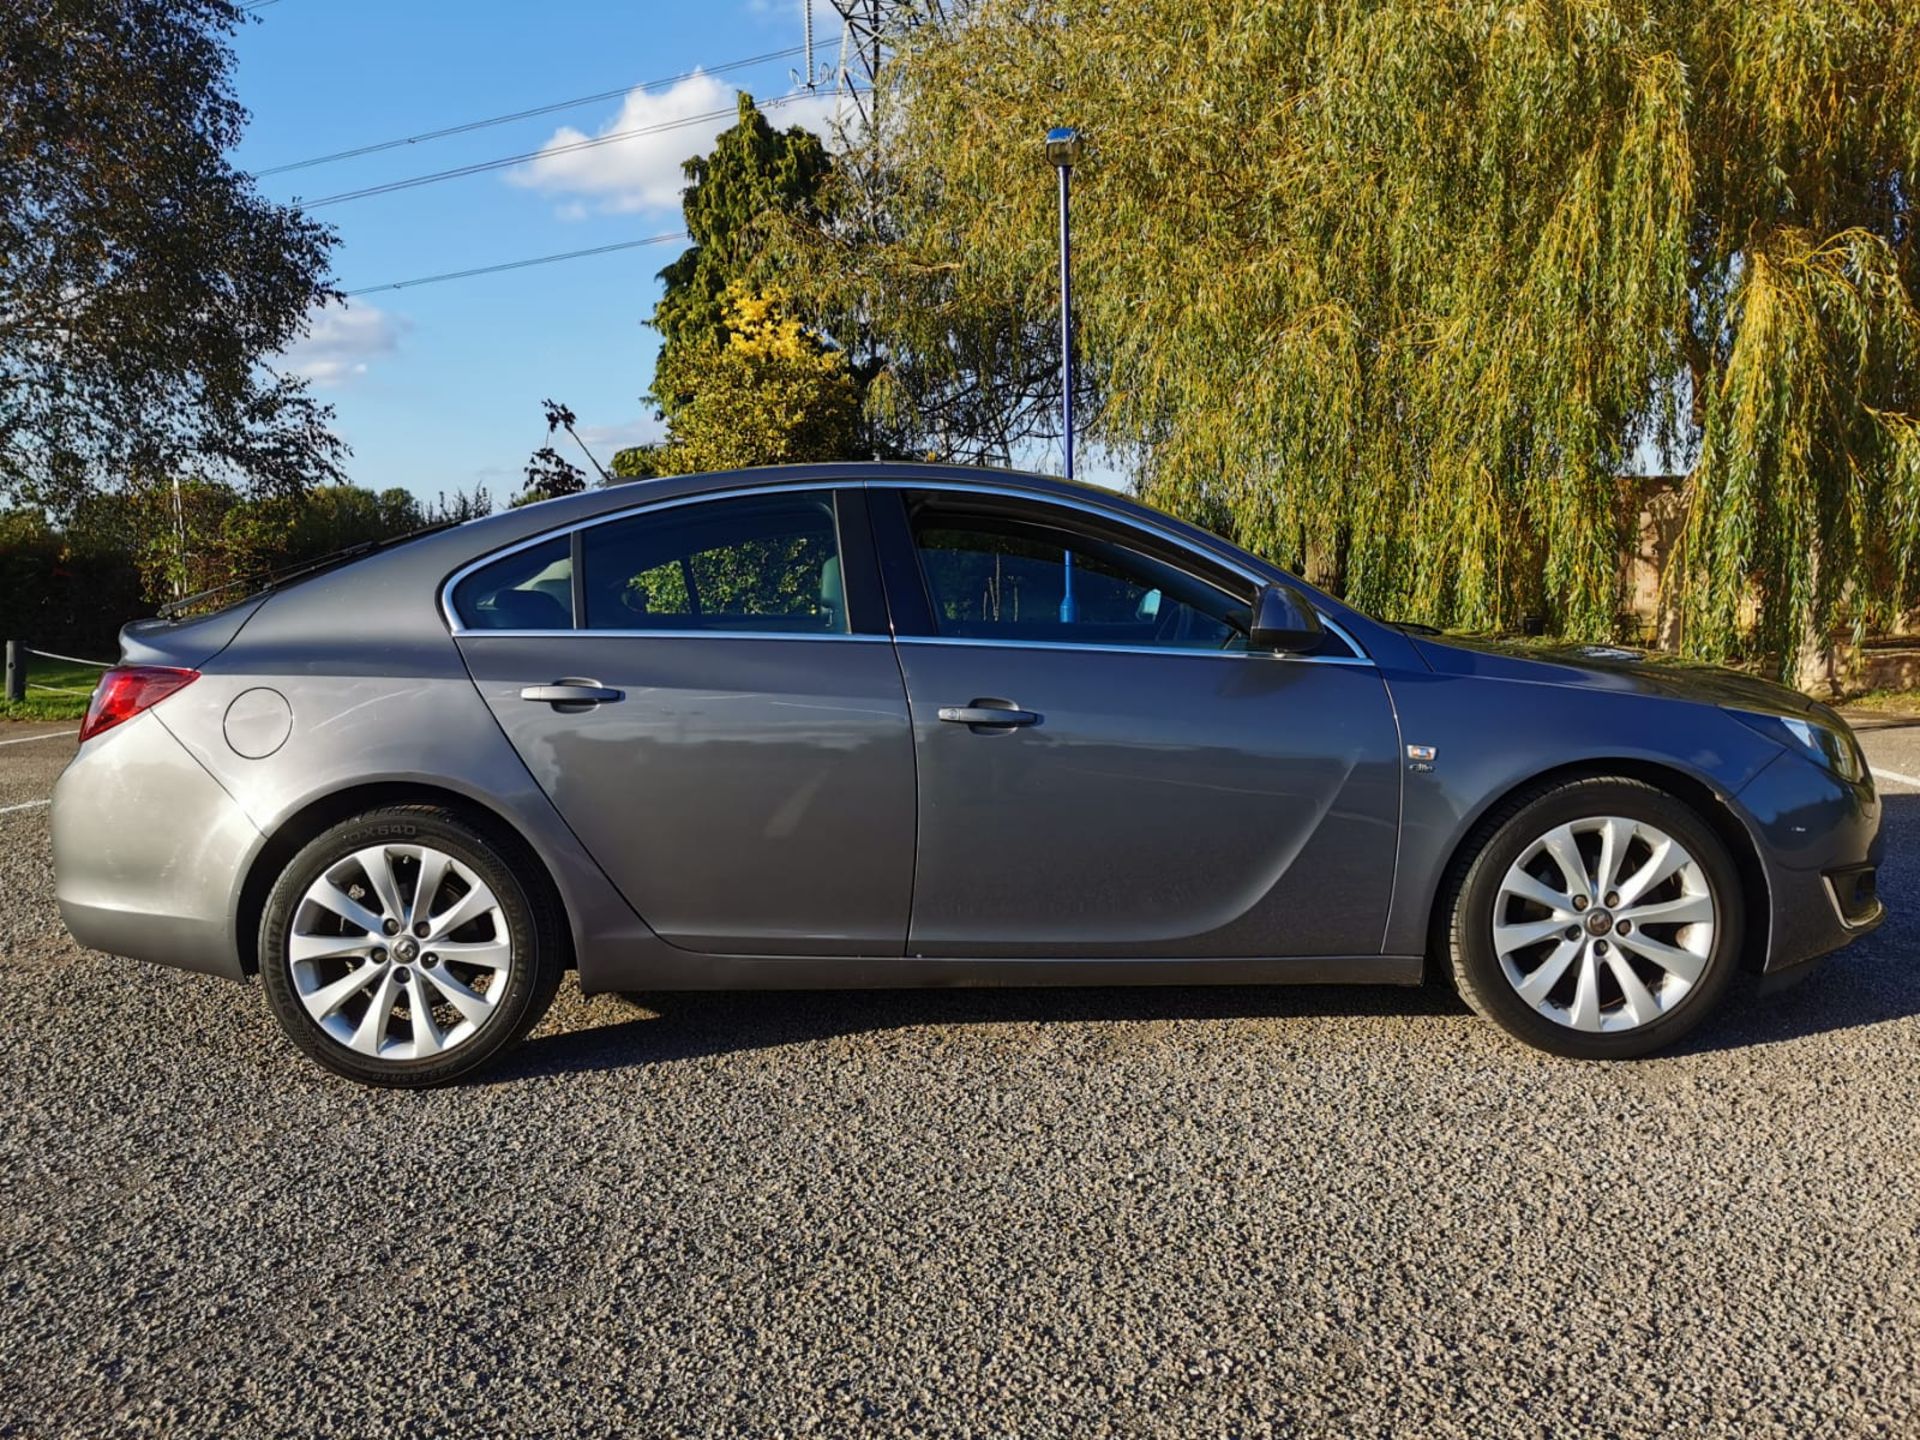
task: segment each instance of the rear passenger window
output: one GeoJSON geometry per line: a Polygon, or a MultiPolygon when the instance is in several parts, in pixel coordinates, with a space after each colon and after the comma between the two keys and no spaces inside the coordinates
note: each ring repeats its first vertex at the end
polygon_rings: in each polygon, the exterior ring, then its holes
{"type": "Polygon", "coordinates": [[[469,629],[516,630],[562,630],[572,628],[572,571],[569,540],[562,536],[508,555],[477,570],[459,582],[453,593],[453,608],[460,622],[469,629]]]}
{"type": "Polygon", "coordinates": [[[813,634],[849,633],[832,494],[828,491],[803,491],[711,501],[661,509],[583,531],[587,628],[607,630],[695,630],[813,634]]]}

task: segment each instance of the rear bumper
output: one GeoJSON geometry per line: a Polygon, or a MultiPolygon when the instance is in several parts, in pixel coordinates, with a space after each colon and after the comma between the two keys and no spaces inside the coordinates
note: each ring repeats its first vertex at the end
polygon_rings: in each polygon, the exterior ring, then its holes
{"type": "Polygon", "coordinates": [[[1860,888],[1862,871],[1879,866],[1882,852],[1880,799],[1870,788],[1850,785],[1800,757],[1782,753],[1737,796],[1755,830],[1768,882],[1769,933],[1763,969],[1769,974],[1794,967],[1846,945],[1879,927],[1886,911],[1875,895],[1860,888]]]}
{"type": "Polygon", "coordinates": [[[86,744],[69,765],[54,789],[51,819],[57,902],[65,925],[81,945],[115,954],[238,979],[243,976],[234,929],[234,900],[248,860],[263,838],[239,807],[152,713],[145,713],[86,744]]]}

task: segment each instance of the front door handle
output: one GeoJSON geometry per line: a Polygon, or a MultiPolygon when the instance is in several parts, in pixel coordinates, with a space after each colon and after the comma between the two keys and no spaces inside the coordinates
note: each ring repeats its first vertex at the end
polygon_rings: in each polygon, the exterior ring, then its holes
{"type": "Polygon", "coordinates": [[[937,712],[940,721],[978,727],[1003,728],[1036,724],[1042,718],[1038,713],[1014,707],[1010,702],[999,700],[975,700],[971,705],[940,707],[937,712]]]}
{"type": "Polygon", "coordinates": [[[624,700],[624,691],[602,686],[598,681],[573,677],[566,677],[549,684],[523,687],[518,694],[522,700],[553,704],[557,709],[590,708],[599,704],[624,700]]]}

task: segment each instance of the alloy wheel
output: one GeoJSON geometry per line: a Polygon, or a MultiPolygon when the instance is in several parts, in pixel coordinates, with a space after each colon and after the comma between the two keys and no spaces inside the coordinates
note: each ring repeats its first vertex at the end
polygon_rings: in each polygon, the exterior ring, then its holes
{"type": "Polygon", "coordinates": [[[306,890],[293,917],[285,953],[294,988],[309,1017],[334,1041],[363,1056],[380,1060],[416,1060],[436,1056],[471,1041],[493,1018],[505,993],[514,957],[507,920],[498,899],[472,867],[440,849],[412,843],[377,845],[352,851],[327,868],[306,890]]]}
{"type": "Polygon", "coordinates": [[[1593,1033],[1635,1030],[1672,1011],[1698,983],[1712,954],[1719,910],[1704,866],[1673,836],[1649,822],[1615,816],[1599,816],[1557,825],[1528,844],[1506,871],[1495,900],[1492,925],[1494,951],[1507,982],[1525,1003],[1560,1026],[1593,1033]]]}

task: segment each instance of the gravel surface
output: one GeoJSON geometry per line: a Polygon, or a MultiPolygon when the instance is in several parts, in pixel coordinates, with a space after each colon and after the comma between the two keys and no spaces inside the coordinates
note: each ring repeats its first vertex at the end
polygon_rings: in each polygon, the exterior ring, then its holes
{"type": "MultiPolygon", "coordinates": [[[[1439,993],[1353,989],[909,993],[563,998],[539,1034],[480,1084],[428,1094],[368,1092],[320,1074],[279,1038],[257,990],[78,951],[52,906],[45,809],[0,813],[0,1436],[1217,1436],[1914,1435],[1920,1398],[1920,788],[1888,783],[1890,923],[1795,992],[1737,1002],[1679,1055],[1610,1067],[1558,1061],[1517,1048],[1439,993]]],[[[57,741],[0,748],[0,794],[44,797],[68,750],[57,741]]],[[[1920,731],[1888,724],[1865,737],[1876,762],[1920,777],[1920,731]]]]}

